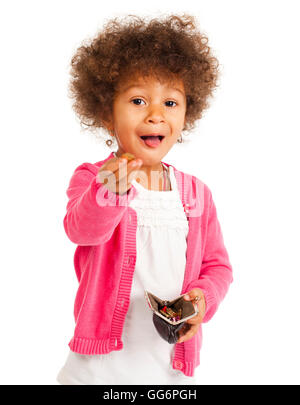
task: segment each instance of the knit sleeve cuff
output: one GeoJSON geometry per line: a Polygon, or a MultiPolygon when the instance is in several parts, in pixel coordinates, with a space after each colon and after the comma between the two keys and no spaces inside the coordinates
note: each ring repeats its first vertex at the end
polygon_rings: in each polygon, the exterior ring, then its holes
{"type": "Polygon", "coordinates": [[[205,312],[204,316],[202,320],[202,323],[208,322],[216,311],[216,302],[214,297],[210,292],[209,290],[201,289],[204,295],[206,307],[205,308],[205,312]]]}

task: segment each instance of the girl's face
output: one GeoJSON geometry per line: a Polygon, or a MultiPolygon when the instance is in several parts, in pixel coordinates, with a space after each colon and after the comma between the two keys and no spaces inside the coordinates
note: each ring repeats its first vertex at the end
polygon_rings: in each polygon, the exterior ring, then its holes
{"type": "Polygon", "coordinates": [[[120,84],[114,101],[113,110],[113,122],[111,126],[118,143],[118,147],[117,156],[121,156],[122,153],[127,152],[132,153],[137,158],[142,158],[144,166],[156,166],[177,141],[180,136],[185,123],[186,103],[186,97],[183,83],[179,80],[171,83],[161,83],[154,78],[150,77],[144,78],[140,77],[136,79],[130,79],[120,84]],[[141,137],[146,135],[159,134],[165,136],[157,147],[148,146],[141,137]]]}

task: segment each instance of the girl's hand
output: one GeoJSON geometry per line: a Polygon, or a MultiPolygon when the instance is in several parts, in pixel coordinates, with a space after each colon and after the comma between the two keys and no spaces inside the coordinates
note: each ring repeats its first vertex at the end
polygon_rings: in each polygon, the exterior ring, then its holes
{"type": "Polygon", "coordinates": [[[124,194],[132,187],[130,182],[138,176],[138,171],[135,172],[135,170],[139,169],[143,163],[141,159],[134,159],[129,162],[125,159],[114,157],[105,162],[101,167],[98,172],[97,176],[99,181],[107,188],[117,194],[124,194]]]}
{"type": "Polygon", "coordinates": [[[180,337],[177,343],[181,343],[186,341],[192,338],[197,332],[204,316],[206,307],[204,294],[201,289],[195,288],[188,292],[183,298],[188,301],[193,301],[194,305],[198,306],[199,313],[192,318],[186,321],[186,325],[180,329],[179,334],[180,337]],[[196,297],[199,297],[198,301],[194,301],[196,297]]]}

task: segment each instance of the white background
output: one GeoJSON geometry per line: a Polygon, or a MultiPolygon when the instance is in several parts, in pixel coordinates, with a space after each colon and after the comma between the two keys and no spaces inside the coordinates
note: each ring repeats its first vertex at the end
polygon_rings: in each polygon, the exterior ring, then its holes
{"type": "Polygon", "coordinates": [[[67,237],[62,226],[67,201],[66,190],[74,169],[83,162],[96,162],[107,157],[111,150],[96,140],[95,136],[82,132],[67,94],[70,57],[85,38],[92,37],[107,19],[128,14],[147,16],[185,12],[195,15],[222,67],[220,85],[209,108],[185,145],[176,145],[164,159],[179,169],[196,176],[206,183],[212,191],[227,248],[233,268],[234,281],[214,317],[203,326],[203,346],[201,352],[201,363],[196,372],[199,384],[299,384],[299,331],[299,171],[299,31],[297,1],[231,1],[181,1],[163,2],[154,0],[149,3],[134,1],[28,1],[1,2],[1,76],[1,236],[0,331],[1,384],[57,384],[56,376],[69,351],[68,344],[74,330],[73,307],[77,284],[73,263],[74,245],[67,237]]]}

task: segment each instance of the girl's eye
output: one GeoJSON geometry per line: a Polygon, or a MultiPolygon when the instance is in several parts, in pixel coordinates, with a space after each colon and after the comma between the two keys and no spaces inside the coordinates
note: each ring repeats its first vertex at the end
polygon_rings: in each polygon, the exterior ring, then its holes
{"type": "Polygon", "coordinates": [[[171,100],[170,100],[166,102],[169,103],[175,103],[176,105],[176,102],[171,100]]]}
{"type": "MultiPolygon", "coordinates": [[[[134,102],[138,100],[139,101],[143,101],[143,100],[139,98],[136,98],[132,100],[134,102]]],[[[174,101],[170,100],[165,103],[173,103],[178,104],[174,101]]],[[[139,102],[138,104],[134,103],[137,105],[141,105],[139,102]]],[[[172,107],[173,107],[173,105],[169,106],[172,107]]]]}
{"type": "MultiPolygon", "coordinates": [[[[143,100],[139,98],[136,98],[132,100],[133,102],[137,100],[142,101],[143,101],[143,100]]],[[[135,105],[141,105],[139,103],[135,105]]]]}

